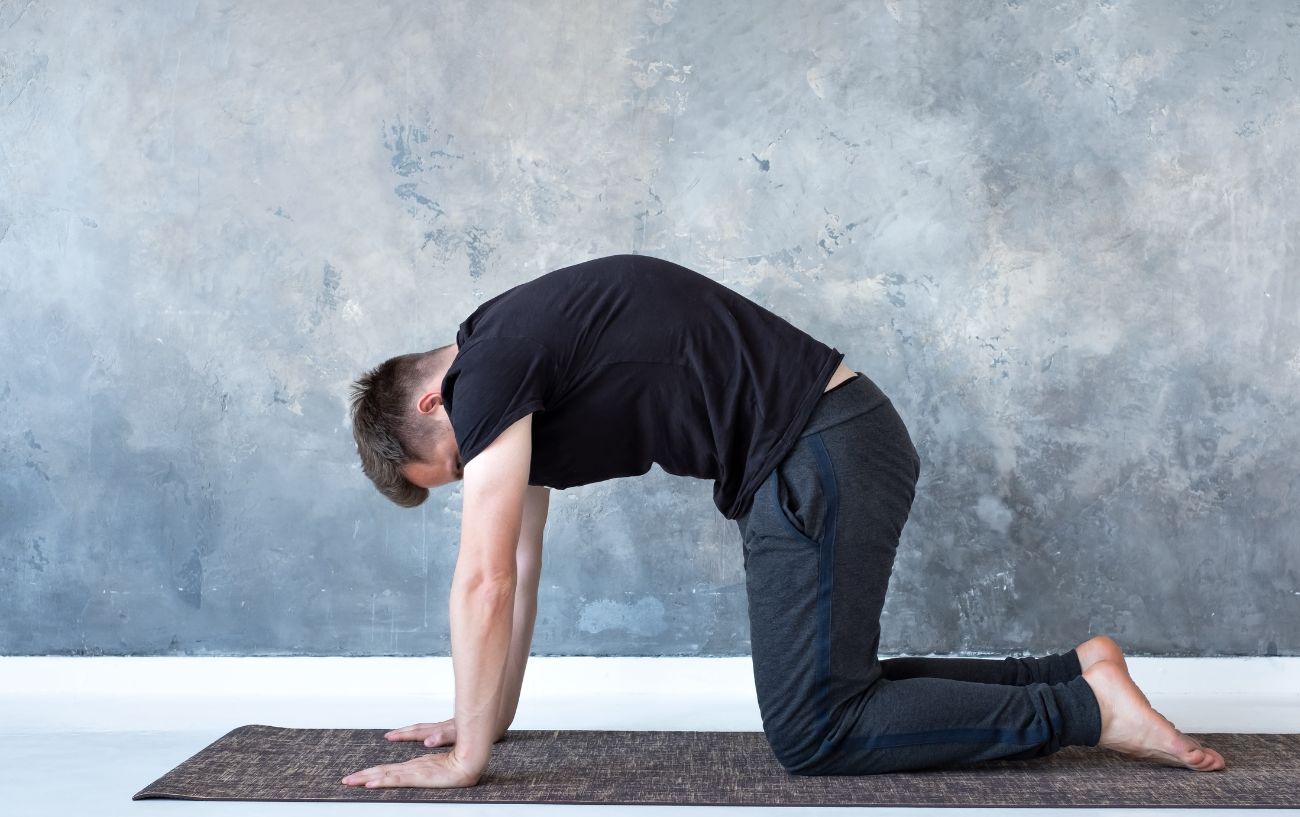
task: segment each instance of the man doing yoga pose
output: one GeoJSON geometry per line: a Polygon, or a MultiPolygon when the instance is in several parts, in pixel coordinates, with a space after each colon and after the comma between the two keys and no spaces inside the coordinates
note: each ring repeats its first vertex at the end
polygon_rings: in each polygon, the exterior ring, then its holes
{"type": "Polygon", "coordinates": [[[1063,654],[1003,659],[902,657],[879,660],[879,621],[897,548],[914,497],[921,461],[893,403],[872,380],[843,363],[843,354],[712,279],[674,263],[642,255],[616,255],[567,266],[510,289],[483,303],[459,325],[454,344],[389,359],[354,383],[351,420],[364,472],[385,496],[407,508],[426,500],[428,489],[463,480],[460,544],[451,590],[450,626],[455,683],[454,718],[392,730],[386,737],[453,749],[359,771],[342,779],[347,785],[445,787],[475,785],[514,717],[531,642],[550,490],[645,474],[655,462],[667,473],[712,480],[715,505],[739,527],[743,547],[755,685],[766,738],[781,765],[795,775],[854,775],[949,766],[985,760],[1040,758],[1068,745],[1103,746],[1139,758],[1200,771],[1224,769],[1224,757],[1179,731],[1153,708],[1128,673],[1123,654],[1113,639],[1097,635],[1063,654]]]}

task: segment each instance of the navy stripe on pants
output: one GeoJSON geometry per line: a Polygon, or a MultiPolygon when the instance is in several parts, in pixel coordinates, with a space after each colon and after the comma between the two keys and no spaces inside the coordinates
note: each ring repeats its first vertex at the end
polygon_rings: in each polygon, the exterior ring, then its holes
{"type": "Polygon", "coordinates": [[[1068,745],[1096,746],[1100,737],[1100,709],[1073,650],[1048,656],[998,659],[905,657],[879,660],[880,618],[900,537],[914,498],[921,463],[901,417],[878,386],[861,373],[822,396],[796,444],[757,489],[750,510],[737,519],[743,541],[755,683],[765,733],[778,761],[792,774],[864,774],[953,766],[985,760],[1039,758],[1068,745]]]}

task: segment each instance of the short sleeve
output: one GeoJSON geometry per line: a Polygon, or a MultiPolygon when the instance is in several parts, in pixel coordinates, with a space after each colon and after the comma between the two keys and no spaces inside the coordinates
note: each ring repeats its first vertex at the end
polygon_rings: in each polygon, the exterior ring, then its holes
{"type": "Polygon", "coordinates": [[[527,414],[545,409],[554,382],[554,369],[552,359],[546,347],[530,339],[492,337],[473,340],[457,354],[442,383],[442,392],[463,462],[467,463],[483,450],[504,430],[527,414]]]}

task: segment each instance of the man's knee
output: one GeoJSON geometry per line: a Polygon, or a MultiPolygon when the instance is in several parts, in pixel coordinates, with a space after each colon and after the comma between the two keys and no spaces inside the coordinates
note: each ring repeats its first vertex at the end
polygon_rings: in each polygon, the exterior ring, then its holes
{"type": "Polygon", "coordinates": [[[802,776],[857,775],[880,774],[910,768],[915,761],[905,752],[901,753],[888,747],[842,746],[833,741],[819,738],[815,741],[807,740],[808,736],[788,733],[768,732],[768,741],[780,765],[790,774],[802,776]]]}
{"type": "Polygon", "coordinates": [[[822,747],[820,738],[810,735],[806,730],[788,729],[766,729],[767,740],[777,761],[788,773],[798,775],[811,775],[820,774],[822,747]]]}
{"type": "Polygon", "coordinates": [[[891,755],[887,749],[856,750],[850,753],[830,745],[824,745],[814,752],[802,757],[791,755],[784,758],[778,756],[778,761],[789,774],[798,776],[867,775],[887,773],[910,767],[899,764],[896,756],[891,755]]]}

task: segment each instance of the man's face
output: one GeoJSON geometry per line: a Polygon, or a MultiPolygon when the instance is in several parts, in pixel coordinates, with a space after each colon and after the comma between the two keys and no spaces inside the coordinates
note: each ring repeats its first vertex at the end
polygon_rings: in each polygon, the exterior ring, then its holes
{"type": "Polygon", "coordinates": [[[439,395],[430,395],[437,398],[423,400],[419,416],[421,422],[442,425],[441,440],[431,444],[418,460],[406,463],[399,470],[406,479],[416,485],[427,488],[433,488],[463,479],[463,465],[453,429],[439,395]]]}
{"type": "Polygon", "coordinates": [[[445,459],[435,463],[423,462],[411,462],[402,466],[400,470],[404,477],[415,485],[427,488],[435,488],[463,478],[463,467],[460,463],[458,455],[454,455],[449,459],[445,459]]]}

